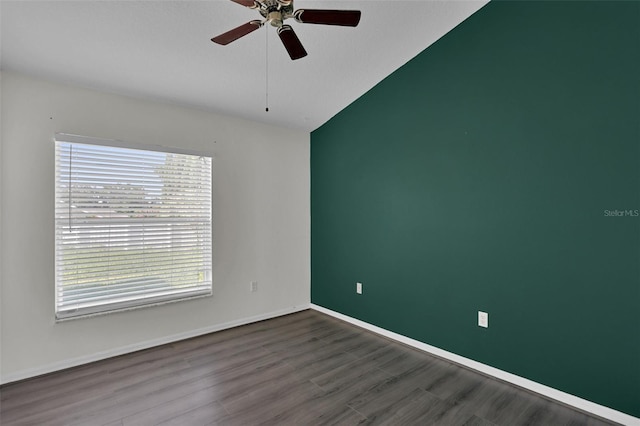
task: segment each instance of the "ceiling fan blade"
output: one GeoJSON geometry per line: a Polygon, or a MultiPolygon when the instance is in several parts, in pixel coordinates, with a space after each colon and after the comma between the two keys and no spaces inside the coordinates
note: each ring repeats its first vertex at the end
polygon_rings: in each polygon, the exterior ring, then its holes
{"type": "Polygon", "coordinates": [[[293,60],[299,59],[308,55],[291,26],[287,25],[282,25],[278,30],[278,34],[280,38],[291,58],[293,60]]]}
{"type": "Polygon", "coordinates": [[[262,26],[262,22],[259,20],[253,20],[222,34],[215,37],[210,40],[221,45],[226,45],[256,30],[262,26]]]}
{"type": "Polygon", "coordinates": [[[361,15],[361,11],[351,10],[335,10],[313,9],[299,9],[294,13],[294,17],[298,22],[305,23],[330,25],[349,26],[354,27],[358,25],[361,15]]]}
{"type": "Polygon", "coordinates": [[[243,6],[251,8],[257,8],[258,6],[254,0],[230,0],[232,1],[243,6]]]}

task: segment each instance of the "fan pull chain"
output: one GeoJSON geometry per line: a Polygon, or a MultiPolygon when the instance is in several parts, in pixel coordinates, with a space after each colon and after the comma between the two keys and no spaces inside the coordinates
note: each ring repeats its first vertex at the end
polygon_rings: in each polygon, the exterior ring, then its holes
{"type": "Polygon", "coordinates": [[[265,34],[266,44],[265,53],[266,51],[265,58],[265,92],[265,111],[267,112],[269,111],[268,90],[269,69],[268,64],[268,45],[269,47],[268,38],[268,34],[269,32],[267,27],[265,27],[265,34]]]}

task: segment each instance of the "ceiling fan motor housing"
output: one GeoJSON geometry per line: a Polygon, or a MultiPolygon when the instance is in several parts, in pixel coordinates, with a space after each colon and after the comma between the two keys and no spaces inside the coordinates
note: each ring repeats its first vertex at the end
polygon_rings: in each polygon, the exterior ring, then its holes
{"type": "Polygon", "coordinates": [[[279,11],[275,11],[268,13],[267,18],[272,26],[277,27],[281,27],[283,23],[283,17],[281,12],[279,11]]]}
{"type": "Polygon", "coordinates": [[[293,1],[275,0],[267,0],[263,2],[260,11],[261,15],[273,26],[278,28],[282,26],[285,19],[287,19],[293,15],[293,1]]]}

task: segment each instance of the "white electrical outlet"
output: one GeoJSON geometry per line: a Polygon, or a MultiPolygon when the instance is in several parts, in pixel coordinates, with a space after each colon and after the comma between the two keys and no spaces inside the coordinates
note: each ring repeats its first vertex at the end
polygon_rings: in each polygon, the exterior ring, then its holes
{"type": "Polygon", "coordinates": [[[486,328],[488,328],[488,313],[480,311],[478,311],[478,326],[486,328]]]}
{"type": "Polygon", "coordinates": [[[362,294],[363,292],[363,287],[362,283],[358,282],[356,284],[356,293],[358,294],[362,294]]]}
{"type": "Polygon", "coordinates": [[[253,292],[257,292],[258,290],[258,282],[256,281],[252,281],[250,284],[250,291],[253,292]]]}

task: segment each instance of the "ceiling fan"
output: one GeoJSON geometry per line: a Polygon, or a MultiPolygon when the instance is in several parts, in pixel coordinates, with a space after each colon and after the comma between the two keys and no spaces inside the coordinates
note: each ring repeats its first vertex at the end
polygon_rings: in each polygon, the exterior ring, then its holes
{"type": "Polygon", "coordinates": [[[354,27],[358,25],[361,15],[361,11],[349,10],[303,9],[294,10],[293,0],[230,0],[251,9],[257,9],[264,19],[251,21],[213,38],[211,40],[217,44],[226,45],[254,31],[268,23],[277,28],[278,35],[292,60],[300,59],[308,54],[290,25],[284,24],[285,20],[291,18],[300,23],[346,26],[354,27]]]}

